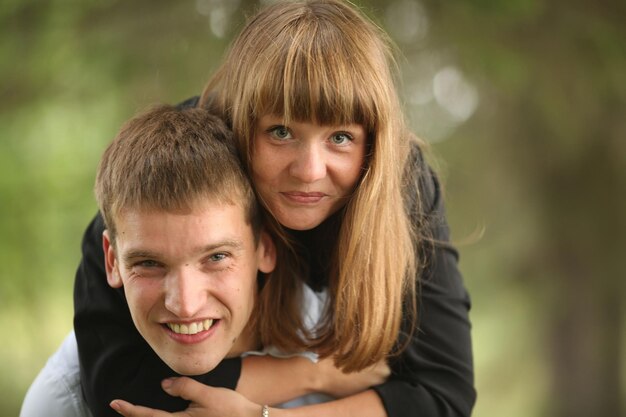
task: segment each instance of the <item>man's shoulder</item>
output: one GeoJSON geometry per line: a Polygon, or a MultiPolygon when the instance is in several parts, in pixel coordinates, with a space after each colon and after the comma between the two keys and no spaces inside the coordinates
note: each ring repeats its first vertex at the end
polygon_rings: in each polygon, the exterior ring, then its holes
{"type": "Polygon", "coordinates": [[[80,382],[80,369],[75,335],[72,331],[64,340],[58,349],[48,360],[44,367],[37,376],[30,387],[25,397],[19,417],[32,417],[45,415],[52,417],[56,416],[73,417],[92,417],[83,398],[80,382]]]}

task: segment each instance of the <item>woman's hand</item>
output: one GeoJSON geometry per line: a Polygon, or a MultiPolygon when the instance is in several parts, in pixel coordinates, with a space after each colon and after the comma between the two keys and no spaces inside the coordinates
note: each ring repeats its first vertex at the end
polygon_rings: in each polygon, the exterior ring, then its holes
{"type": "Polygon", "coordinates": [[[202,417],[258,417],[262,415],[262,406],[248,400],[240,394],[230,389],[210,387],[186,377],[165,379],[162,383],[162,388],[170,395],[179,397],[191,401],[190,405],[185,411],[171,413],[146,407],[134,405],[122,400],[115,400],[111,402],[111,407],[124,417],[165,417],[169,416],[202,417]]]}
{"type": "Polygon", "coordinates": [[[341,398],[361,392],[373,386],[383,383],[390,376],[390,369],[384,360],[368,368],[357,372],[349,373],[345,373],[335,367],[334,362],[332,358],[327,358],[319,361],[316,365],[317,387],[315,391],[322,392],[337,398],[341,398]]]}

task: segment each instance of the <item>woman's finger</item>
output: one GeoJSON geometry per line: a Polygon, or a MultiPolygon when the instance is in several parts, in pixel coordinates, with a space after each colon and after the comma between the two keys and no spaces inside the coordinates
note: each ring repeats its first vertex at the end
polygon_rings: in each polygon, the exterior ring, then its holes
{"type": "MultiPolygon", "coordinates": [[[[205,385],[187,377],[180,377],[163,380],[162,385],[163,389],[170,395],[179,397],[191,401],[189,408],[182,412],[173,414],[173,416],[190,416],[215,417],[236,416],[240,417],[247,416],[260,416],[262,407],[259,405],[250,401],[236,391],[224,388],[213,387],[205,385]]],[[[160,414],[138,414],[127,417],[160,417],[165,416],[160,414]]]]}
{"type": "Polygon", "coordinates": [[[111,402],[110,405],[115,411],[122,415],[126,417],[171,417],[176,415],[164,411],[152,409],[147,407],[140,406],[134,405],[125,401],[117,399],[111,402]]]}
{"type": "Polygon", "coordinates": [[[175,378],[169,378],[162,381],[162,387],[169,395],[176,396],[200,404],[207,401],[211,393],[215,388],[210,387],[187,377],[179,377],[175,378]]]}

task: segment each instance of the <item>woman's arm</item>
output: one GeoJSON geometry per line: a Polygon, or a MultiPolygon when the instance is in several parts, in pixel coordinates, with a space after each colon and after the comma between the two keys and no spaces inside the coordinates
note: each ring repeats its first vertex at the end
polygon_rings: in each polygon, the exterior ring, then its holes
{"type": "MultiPolygon", "coordinates": [[[[231,390],[209,387],[198,383],[188,378],[175,378],[177,379],[164,381],[163,389],[173,396],[180,396],[193,402],[183,415],[195,417],[220,417],[224,416],[239,417],[262,417],[262,406],[246,399],[240,394],[231,390]]],[[[368,390],[349,397],[324,403],[286,409],[270,408],[268,414],[272,417],[382,417],[386,416],[381,400],[373,390],[368,390]]],[[[166,417],[180,414],[172,414],[158,410],[133,405],[125,401],[115,400],[110,406],[126,417],[166,417]]],[[[285,380],[283,384],[289,384],[289,380],[285,380]]]]}
{"type": "Polygon", "coordinates": [[[236,390],[252,402],[263,404],[280,404],[313,393],[322,393],[335,398],[343,398],[363,391],[386,380],[390,373],[389,367],[384,363],[380,363],[372,367],[359,372],[345,374],[334,366],[332,358],[324,359],[314,363],[309,359],[299,356],[288,358],[276,358],[269,356],[250,356],[243,359],[243,364],[241,374],[236,390]]]}
{"type": "MultiPolygon", "coordinates": [[[[116,415],[108,405],[113,398],[124,398],[137,403],[169,410],[182,410],[188,405],[187,401],[167,395],[159,386],[162,379],[177,375],[162,362],[137,331],[131,318],[123,292],[108,286],[103,264],[102,237],[104,225],[99,213],[88,227],[85,233],[82,244],[82,259],[76,274],[74,293],[74,304],[75,308],[74,325],[78,347],[83,392],[94,417],[116,415]]],[[[210,385],[234,388],[239,377],[240,367],[240,358],[224,360],[215,370],[210,373],[196,378],[202,382],[210,385]]]]}

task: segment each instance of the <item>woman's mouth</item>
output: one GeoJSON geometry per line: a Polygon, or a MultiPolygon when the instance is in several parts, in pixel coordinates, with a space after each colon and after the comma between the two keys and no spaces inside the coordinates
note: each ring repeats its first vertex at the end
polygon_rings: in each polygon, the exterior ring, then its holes
{"type": "Polygon", "coordinates": [[[287,192],[283,192],[281,193],[286,199],[295,203],[302,204],[313,204],[317,203],[327,196],[326,194],[321,192],[306,192],[291,191],[287,192]]]}

